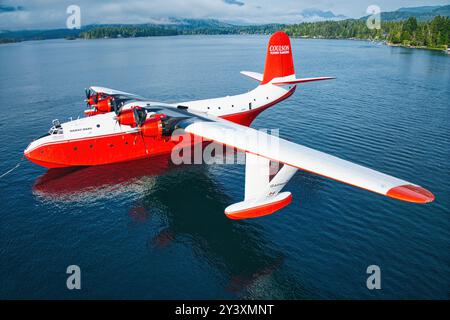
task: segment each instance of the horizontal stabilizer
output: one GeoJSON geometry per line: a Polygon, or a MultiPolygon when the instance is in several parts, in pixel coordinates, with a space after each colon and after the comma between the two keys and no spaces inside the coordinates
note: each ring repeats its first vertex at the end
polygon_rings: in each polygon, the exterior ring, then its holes
{"type": "Polygon", "coordinates": [[[225,209],[225,213],[228,218],[237,220],[238,219],[242,219],[253,218],[271,214],[280,209],[288,205],[292,201],[292,196],[290,192],[282,192],[275,196],[258,201],[244,201],[230,205],[225,209]]]}
{"type": "Polygon", "coordinates": [[[286,85],[302,83],[309,82],[318,81],[335,79],[335,77],[316,77],[314,78],[304,78],[296,79],[296,78],[283,81],[284,80],[279,79],[279,81],[275,80],[272,84],[277,85],[286,85]]]}
{"type": "Polygon", "coordinates": [[[240,73],[244,75],[253,79],[261,82],[263,78],[263,75],[260,73],[248,71],[241,71],[240,73]]]}

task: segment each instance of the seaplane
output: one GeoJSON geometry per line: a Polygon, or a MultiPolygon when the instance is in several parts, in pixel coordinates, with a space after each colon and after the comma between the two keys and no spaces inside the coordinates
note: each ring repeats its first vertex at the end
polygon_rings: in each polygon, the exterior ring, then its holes
{"type": "Polygon", "coordinates": [[[231,96],[175,103],[156,102],[137,95],[103,87],[93,86],[86,90],[86,101],[88,108],[85,112],[86,117],[63,123],[55,120],[48,133],[30,143],[24,151],[24,157],[37,164],[49,168],[94,166],[135,160],[171,154],[184,143],[184,147],[194,145],[199,137],[203,148],[210,142],[245,153],[245,188],[243,200],[225,207],[225,215],[232,219],[254,218],[271,214],[288,205],[292,199],[292,193],[282,190],[299,169],[395,199],[416,203],[430,203],[436,198],[431,192],[415,184],[286,140],[271,134],[251,128],[251,123],[261,112],[291,96],[300,84],[316,81],[331,80],[335,77],[296,78],[290,39],[286,33],[279,31],[270,36],[263,74],[241,70],[242,74],[259,82],[256,88],[246,93],[231,96]],[[272,166],[278,164],[275,171],[272,166]]]}

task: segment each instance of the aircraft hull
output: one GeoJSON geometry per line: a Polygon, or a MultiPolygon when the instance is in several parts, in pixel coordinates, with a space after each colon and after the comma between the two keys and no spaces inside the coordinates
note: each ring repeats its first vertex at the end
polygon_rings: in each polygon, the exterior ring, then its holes
{"type": "MultiPolygon", "coordinates": [[[[147,137],[138,132],[117,132],[119,133],[105,134],[94,136],[73,138],[57,141],[53,141],[46,138],[40,139],[36,141],[25,150],[24,154],[27,159],[41,166],[48,168],[57,168],[102,165],[130,161],[170,154],[175,146],[179,144],[179,139],[173,139],[170,137],[147,137]]],[[[288,90],[284,90],[272,101],[267,102],[253,109],[240,112],[219,115],[222,118],[242,125],[249,126],[256,117],[263,111],[287,98],[293,94],[296,88],[295,86],[288,90]]],[[[104,125],[113,123],[112,127],[117,129],[117,125],[112,121],[106,119],[104,125]]],[[[181,139],[184,141],[193,141],[193,139],[181,139]]],[[[99,116],[89,117],[94,118],[99,116]]]]}
{"type": "Polygon", "coordinates": [[[83,139],[71,140],[55,143],[44,144],[34,150],[25,153],[25,157],[37,164],[49,168],[57,168],[75,166],[88,166],[101,165],[141,159],[170,153],[177,142],[171,141],[170,137],[157,139],[143,136],[139,133],[125,133],[106,136],[83,139]]]}

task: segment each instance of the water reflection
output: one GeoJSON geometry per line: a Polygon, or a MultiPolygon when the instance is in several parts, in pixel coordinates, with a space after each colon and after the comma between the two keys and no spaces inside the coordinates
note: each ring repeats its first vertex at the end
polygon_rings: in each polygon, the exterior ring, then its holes
{"type": "Polygon", "coordinates": [[[128,213],[130,218],[134,223],[139,224],[145,223],[147,221],[152,217],[151,213],[147,211],[144,207],[140,206],[131,207],[128,213]]]}
{"type": "MultiPolygon", "coordinates": [[[[227,195],[224,187],[211,179],[206,166],[191,166],[185,167],[175,166],[165,158],[158,158],[106,166],[71,169],[50,170],[36,180],[33,190],[35,195],[46,200],[67,202],[78,201],[92,201],[118,197],[118,193],[134,191],[139,192],[139,199],[129,203],[128,216],[132,224],[144,224],[151,221],[151,228],[158,230],[152,233],[145,245],[150,255],[156,250],[165,250],[175,243],[190,247],[197,258],[208,264],[223,275],[223,290],[234,296],[246,296],[262,280],[273,278],[276,271],[283,266],[284,256],[263,234],[264,230],[257,224],[247,221],[233,221],[226,218],[223,211],[225,207],[233,201],[227,195]]],[[[254,297],[267,298],[272,297],[270,291],[263,290],[254,297]]]]}
{"type": "MultiPolygon", "coordinates": [[[[203,169],[185,171],[181,174],[171,174],[160,177],[157,185],[141,201],[142,208],[149,212],[162,212],[162,226],[153,238],[149,239],[147,246],[149,250],[164,250],[174,243],[187,244],[200,261],[204,261],[223,274],[225,279],[224,288],[229,294],[238,296],[247,295],[252,288],[261,280],[271,278],[277,270],[283,266],[284,254],[265,238],[263,228],[250,221],[233,221],[225,217],[223,209],[233,201],[228,197],[224,188],[210,178],[207,170],[203,169]],[[159,207],[160,203],[164,206],[163,210],[159,207]]],[[[263,293],[259,292],[258,297],[271,297],[271,292],[263,290],[263,293]]]]}
{"type": "Polygon", "coordinates": [[[174,166],[166,157],[158,157],[160,158],[146,159],[123,163],[101,166],[74,168],[51,169],[36,180],[32,190],[34,195],[45,200],[60,202],[80,202],[87,203],[111,198],[123,192],[140,192],[145,190],[155,183],[154,177],[170,170],[174,170],[181,166],[174,166]]]}

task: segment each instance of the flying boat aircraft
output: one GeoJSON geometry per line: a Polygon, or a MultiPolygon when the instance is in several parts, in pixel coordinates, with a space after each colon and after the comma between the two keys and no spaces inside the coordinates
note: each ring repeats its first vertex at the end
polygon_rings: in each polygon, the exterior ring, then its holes
{"type": "Polygon", "coordinates": [[[334,77],[297,78],[294,69],[290,39],[286,33],[280,31],[271,35],[268,46],[264,73],[242,71],[241,73],[257,81],[259,86],[247,93],[210,99],[172,103],[155,102],[140,96],[108,88],[93,86],[86,90],[86,102],[89,107],[85,112],[86,117],[64,123],[55,120],[48,134],[30,143],[24,152],[25,157],[36,164],[49,168],[88,166],[102,165],[154,157],[172,153],[182,140],[188,145],[193,145],[196,137],[245,152],[245,191],[244,200],[226,207],[225,214],[232,219],[243,219],[268,215],[291,203],[292,196],[290,192],[280,192],[298,170],[303,170],[386,196],[408,202],[425,203],[434,201],[434,195],[429,191],[413,183],[382,173],[251,128],[251,123],[261,112],[291,96],[298,85],[307,82],[329,80],[334,77]],[[271,163],[280,163],[278,172],[271,172],[271,163]],[[179,139],[173,138],[174,133],[179,139]]]}

